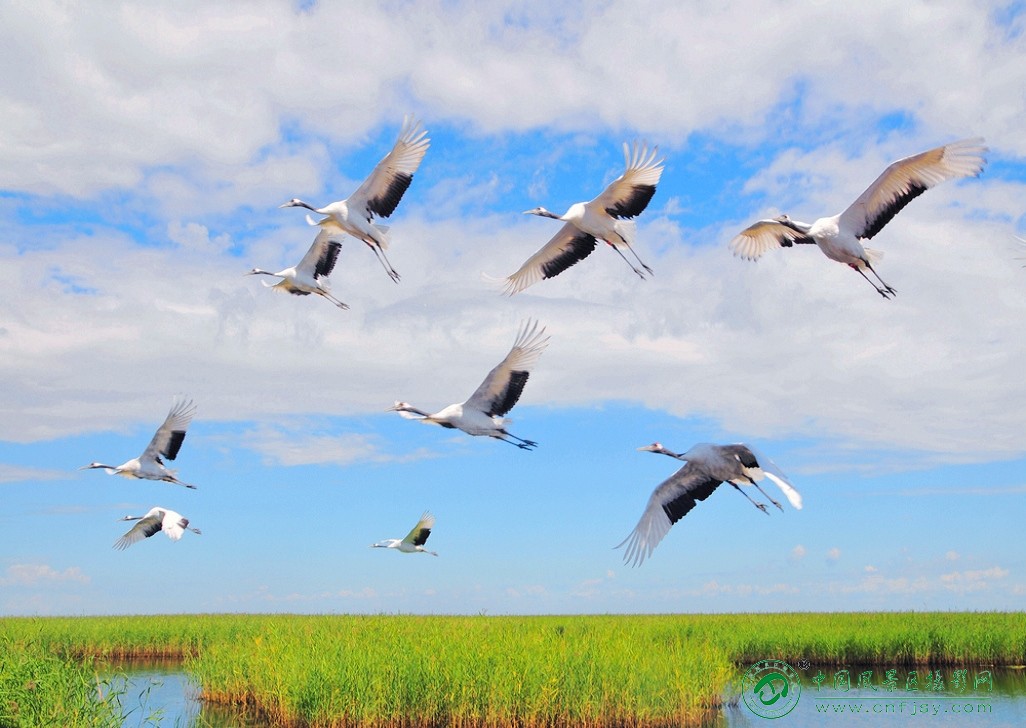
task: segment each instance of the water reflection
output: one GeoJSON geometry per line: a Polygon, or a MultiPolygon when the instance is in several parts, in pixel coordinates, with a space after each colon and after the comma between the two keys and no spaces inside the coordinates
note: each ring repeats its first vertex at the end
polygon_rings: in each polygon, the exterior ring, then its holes
{"type": "MultiPolygon", "coordinates": [[[[952,692],[949,678],[944,692],[906,691],[904,683],[893,691],[851,688],[841,692],[833,690],[831,683],[821,682],[818,690],[810,674],[802,675],[802,693],[794,709],[773,725],[779,728],[811,728],[828,725],[834,728],[894,726],[921,722],[931,728],[951,728],[968,725],[990,728],[1020,727],[1026,725],[1026,669],[989,668],[993,681],[993,692],[952,692]]],[[[110,687],[121,695],[123,728],[161,727],[186,728],[265,728],[267,723],[240,710],[203,703],[199,698],[200,687],[183,671],[181,661],[129,661],[110,669],[117,676],[110,687]]],[[[709,718],[698,728],[767,728],[769,721],[754,714],[740,701],[735,701],[709,718]]],[[[872,668],[853,668],[849,670],[855,675],[872,668]]],[[[835,671],[824,670],[832,680],[835,671]]],[[[884,671],[878,667],[875,674],[882,675],[884,671]]],[[[920,668],[921,675],[929,668],[920,668]]]]}
{"type": "Polygon", "coordinates": [[[146,660],[127,661],[110,667],[111,682],[109,690],[119,694],[123,717],[122,728],[160,727],[165,728],[264,728],[268,725],[257,717],[231,707],[204,703],[200,699],[200,686],[182,670],[182,662],[178,660],[146,660]]]}
{"type": "MultiPolygon", "coordinates": [[[[781,728],[811,728],[828,725],[832,728],[891,726],[921,724],[930,728],[953,728],[970,725],[986,728],[1020,728],[1026,724],[1026,671],[1019,669],[985,667],[967,668],[965,676],[956,676],[954,668],[895,670],[892,676],[882,667],[851,666],[846,669],[811,669],[801,675],[801,694],[791,711],[774,722],[781,728]],[[926,676],[939,674],[942,681],[936,690],[932,690],[926,676]],[[867,671],[872,676],[865,686],[859,687],[859,676],[867,671]],[[976,678],[985,676],[986,680],[976,685],[976,678]],[[887,678],[896,680],[892,685],[887,678]]],[[[767,728],[767,720],[753,713],[742,701],[724,711],[728,728],[767,728]]]]}

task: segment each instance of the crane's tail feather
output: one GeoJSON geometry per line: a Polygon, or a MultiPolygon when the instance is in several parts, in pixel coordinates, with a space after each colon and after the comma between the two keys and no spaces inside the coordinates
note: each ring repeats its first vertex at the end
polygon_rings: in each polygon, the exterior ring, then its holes
{"type": "Polygon", "coordinates": [[[870,264],[870,265],[874,265],[883,259],[884,255],[883,251],[874,248],[864,247],[863,249],[870,264]]]}
{"type": "MultiPolygon", "coordinates": [[[[635,221],[630,219],[617,219],[614,224],[614,229],[628,247],[635,243],[637,226],[635,221]]],[[[613,245],[619,245],[619,241],[611,241],[613,245]]]]}
{"type": "Polygon", "coordinates": [[[383,225],[375,223],[371,223],[378,233],[380,240],[377,241],[382,250],[388,249],[390,245],[390,227],[387,225],[383,225]]]}
{"type": "Polygon", "coordinates": [[[785,495],[792,506],[796,509],[802,510],[802,496],[795,490],[793,486],[784,479],[775,474],[764,469],[763,471],[766,477],[773,481],[785,495]]]}

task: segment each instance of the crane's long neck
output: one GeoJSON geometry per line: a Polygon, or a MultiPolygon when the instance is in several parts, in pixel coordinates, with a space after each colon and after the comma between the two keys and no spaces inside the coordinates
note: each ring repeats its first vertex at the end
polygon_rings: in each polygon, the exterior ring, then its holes
{"type": "Polygon", "coordinates": [[[300,200],[295,200],[292,204],[292,206],[298,206],[303,207],[312,211],[320,214],[324,214],[321,210],[315,207],[304,201],[300,200]]]}
{"type": "Polygon", "coordinates": [[[539,216],[559,220],[563,219],[562,216],[556,214],[550,211],[545,208],[539,208],[532,213],[539,216]]]}
{"type": "Polygon", "coordinates": [[[657,454],[661,454],[680,460],[687,460],[681,453],[676,453],[667,449],[664,446],[659,448],[651,451],[657,454]]]}
{"type": "Polygon", "coordinates": [[[255,268],[247,274],[252,275],[260,274],[278,277],[282,277],[280,273],[277,273],[255,268]]]}
{"type": "Polygon", "coordinates": [[[414,407],[407,405],[398,410],[401,412],[405,412],[410,414],[417,415],[424,418],[430,418],[431,414],[414,407]]]}

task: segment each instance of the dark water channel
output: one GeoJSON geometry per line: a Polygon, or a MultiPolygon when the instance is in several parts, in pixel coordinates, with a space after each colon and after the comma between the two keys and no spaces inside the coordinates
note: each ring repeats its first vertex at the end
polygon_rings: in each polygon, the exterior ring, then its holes
{"type": "MultiPolygon", "coordinates": [[[[800,693],[796,700],[792,689],[790,698],[793,705],[786,714],[772,719],[758,714],[742,699],[734,698],[729,705],[703,723],[701,728],[809,728],[824,726],[837,728],[916,725],[931,728],[975,726],[982,728],[1021,728],[1026,726],[1026,670],[1003,668],[967,668],[963,676],[949,668],[916,670],[914,678],[906,668],[888,674],[886,669],[851,667],[845,674],[838,668],[810,668],[800,675],[800,693]],[[859,677],[868,671],[873,675],[860,688],[859,677]]],[[[164,728],[260,728],[266,725],[257,718],[238,711],[202,702],[199,698],[200,689],[176,661],[133,661],[111,668],[126,681],[115,680],[111,688],[120,692],[125,728],[157,726],[164,728]]]]}

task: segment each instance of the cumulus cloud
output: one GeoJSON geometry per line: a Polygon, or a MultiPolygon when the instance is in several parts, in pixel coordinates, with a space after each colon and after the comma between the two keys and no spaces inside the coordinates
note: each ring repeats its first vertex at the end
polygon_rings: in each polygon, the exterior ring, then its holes
{"type": "Polygon", "coordinates": [[[71,583],[88,584],[90,580],[89,576],[83,573],[79,567],[69,567],[63,570],[58,570],[47,564],[14,564],[7,567],[0,579],[0,586],[41,586],[71,583]]]}
{"type": "Polygon", "coordinates": [[[191,167],[209,187],[272,158],[299,165],[295,129],[334,145],[365,139],[375,125],[413,107],[489,134],[548,127],[565,129],[630,128],[680,141],[699,129],[750,142],[818,127],[824,137],[912,105],[929,133],[975,130],[999,139],[1020,154],[1026,145],[1017,133],[1026,71],[1019,62],[1024,45],[1020,19],[996,22],[997,3],[982,7],[961,2],[914,3],[898,16],[881,0],[835,12],[830,6],[793,2],[755,10],[747,0],[700,7],[657,0],[638,7],[617,3],[580,8],[503,2],[407,5],[400,14],[385,6],[316,4],[299,10],[292,2],[266,0],[242,10],[228,2],[184,2],[140,8],[125,2],[86,13],[53,1],[3,9],[8,48],[0,90],[7,110],[0,126],[0,186],[23,191],[91,196],[100,189],[148,184],[151,175],[191,167]],[[760,23],[736,22],[758,13],[760,23]]]}
{"type": "MultiPolygon", "coordinates": [[[[687,417],[702,416],[756,439],[815,435],[827,443],[809,455],[806,470],[852,467],[908,468],[918,462],[962,462],[1021,454],[1018,411],[1006,404],[1026,398],[1018,364],[1026,355],[1026,340],[1013,334],[1026,311],[1026,292],[999,241],[1021,213],[1022,183],[988,178],[943,186],[917,200],[873,242],[887,252],[881,273],[900,293],[885,303],[855,274],[810,249],[776,251],[754,265],[731,258],[724,245],[745,223],[776,209],[807,218],[842,210],[891,160],[962,134],[985,133],[999,157],[1026,151],[1011,105],[1026,81],[1021,34],[962,2],[931,3],[929,34],[918,14],[873,1],[839,14],[808,3],[787,4],[749,28],[737,25],[744,3],[702,8],[653,1],[644,12],[613,3],[579,17],[537,2],[522,10],[505,4],[414,5],[398,16],[372,5],[346,9],[267,1],[244,12],[226,3],[180,3],[140,10],[128,3],[85,14],[55,2],[5,8],[0,19],[12,43],[0,89],[10,111],[0,122],[0,185],[17,196],[6,200],[0,274],[6,294],[0,333],[0,378],[19,417],[0,419],[0,438],[28,442],[153,420],[171,392],[190,392],[207,418],[267,423],[284,414],[377,414],[399,397],[430,409],[465,399],[507,350],[521,318],[538,316],[554,336],[519,405],[583,406],[623,400],[687,417]],[[509,301],[480,275],[507,276],[555,232],[549,222],[493,211],[518,183],[508,170],[523,166],[532,195],[550,194],[549,171],[576,149],[588,195],[619,172],[616,144],[607,158],[592,153],[610,129],[663,138],[669,166],[685,166],[709,145],[761,147],[718,195],[742,194],[726,220],[692,220],[685,211],[709,191],[662,187],[639,227],[638,248],[657,275],[642,283],[607,249],[509,301]],[[392,141],[401,115],[410,108],[437,122],[439,135],[394,223],[391,256],[404,281],[394,287],[362,244],[348,239],[332,280],[335,294],[354,308],[343,313],[319,301],[272,294],[242,273],[254,266],[274,269],[298,262],[313,236],[300,217],[274,207],[291,195],[352,189],[392,141]],[[898,111],[915,116],[915,128],[876,133],[876,121],[898,111]],[[509,141],[534,133],[538,150],[508,159],[509,141]],[[868,446],[882,453],[868,465],[858,454],[868,446]],[[38,207],[40,218],[19,217],[18,210],[38,207]],[[805,28],[800,45],[785,28],[805,28]]],[[[273,462],[345,462],[386,457],[387,445],[353,435],[286,436],[258,427],[248,441],[273,462]]]]}
{"type": "Polygon", "coordinates": [[[7,483],[17,483],[31,481],[44,481],[64,479],[69,475],[66,472],[41,468],[20,466],[8,464],[0,463],[0,484],[7,483]]]}
{"type": "Polygon", "coordinates": [[[1009,570],[999,566],[994,566],[989,568],[945,573],[940,576],[940,582],[944,588],[959,593],[963,593],[990,589],[996,582],[1006,579],[1009,575],[1009,570]]]}
{"type": "Polygon", "coordinates": [[[268,464],[286,466],[321,464],[347,465],[355,462],[368,461],[379,462],[416,460],[431,457],[431,453],[425,450],[419,450],[401,455],[391,455],[382,451],[382,444],[378,438],[360,434],[318,434],[308,430],[286,430],[269,426],[265,426],[243,434],[238,445],[260,453],[268,464]]]}

